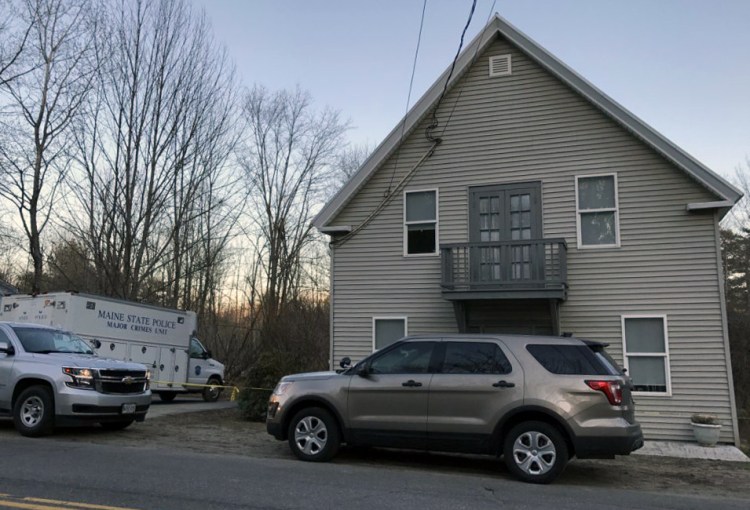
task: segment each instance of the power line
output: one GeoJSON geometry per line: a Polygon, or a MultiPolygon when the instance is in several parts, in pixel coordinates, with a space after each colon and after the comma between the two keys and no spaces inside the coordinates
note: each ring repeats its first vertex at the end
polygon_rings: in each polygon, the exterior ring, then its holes
{"type": "MultiPolygon", "coordinates": [[[[465,85],[467,81],[463,81],[458,91],[457,97],[453,104],[452,108],[443,128],[440,133],[440,139],[444,135],[455,111],[465,85]]],[[[477,44],[471,63],[466,67],[470,68],[476,61],[481,44],[481,39],[477,40],[477,44]]],[[[492,16],[497,0],[494,0],[489,12],[485,25],[487,25],[492,16]]]]}
{"type": "Polygon", "coordinates": [[[384,194],[386,196],[390,193],[395,175],[396,170],[400,153],[400,148],[404,138],[406,121],[410,103],[410,99],[412,92],[415,73],[421,41],[426,9],[427,0],[423,0],[423,5],[416,49],[414,56],[412,69],[404,116],[402,123],[399,143],[399,147],[394,157],[393,169],[389,185],[384,194]]]}
{"type": "Polygon", "coordinates": [[[465,26],[462,32],[459,45],[451,66],[449,74],[445,81],[443,90],[432,112],[432,120],[430,125],[426,128],[425,133],[428,140],[435,143],[440,143],[440,138],[432,136],[432,132],[438,127],[439,123],[437,117],[437,111],[447,91],[449,83],[452,77],[457,61],[462,49],[466,32],[472,20],[476,5],[476,0],[473,0],[470,12],[465,26]]]}

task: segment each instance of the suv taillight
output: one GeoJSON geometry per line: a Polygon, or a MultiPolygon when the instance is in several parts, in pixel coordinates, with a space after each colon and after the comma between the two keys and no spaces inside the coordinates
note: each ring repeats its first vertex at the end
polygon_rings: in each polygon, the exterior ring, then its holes
{"type": "Polygon", "coordinates": [[[611,405],[622,405],[622,387],[620,381],[594,380],[585,380],[587,385],[594,390],[600,391],[605,394],[608,400],[611,405]]]}

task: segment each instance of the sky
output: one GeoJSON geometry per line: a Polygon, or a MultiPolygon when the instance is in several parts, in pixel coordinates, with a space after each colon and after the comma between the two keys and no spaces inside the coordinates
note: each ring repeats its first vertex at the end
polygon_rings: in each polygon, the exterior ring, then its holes
{"type": "MultiPolygon", "coordinates": [[[[495,0],[479,0],[466,37],[467,44],[496,12],[638,117],[720,175],[731,177],[750,157],[750,0],[495,0]]],[[[226,46],[244,86],[263,85],[272,90],[300,88],[309,91],[317,106],[335,108],[352,125],[347,138],[354,144],[378,145],[405,114],[424,0],[192,0],[199,9],[205,9],[218,41],[226,46]]],[[[414,104],[453,60],[471,5],[471,0],[428,0],[409,107],[414,104]]]]}

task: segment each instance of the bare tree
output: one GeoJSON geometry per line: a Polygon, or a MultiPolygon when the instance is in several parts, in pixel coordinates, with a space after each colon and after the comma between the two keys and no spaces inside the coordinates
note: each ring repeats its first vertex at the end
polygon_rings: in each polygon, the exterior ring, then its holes
{"type": "Polygon", "coordinates": [[[244,111],[249,133],[247,152],[242,162],[253,205],[251,219],[256,236],[255,249],[257,254],[254,280],[250,282],[262,302],[263,313],[270,317],[278,316],[282,305],[300,296],[305,252],[314,240],[311,222],[313,208],[320,203],[325,193],[325,186],[330,180],[331,168],[347,127],[340,119],[338,113],[327,109],[318,113],[313,110],[309,94],[300,90],[271,93],[261,86],[255,86],[246,97],[244,111]]]}
{"type": "Polygon", "coordinates": [[[196,271],[212,272],[220,263],[219,253],[229,237],[229,227],[237,213],[230,191],[236,189],[225,165],[237,136],[233,127],[235,112],[233,71],[224,51],[215,44],[205,17],[195,15],[188,4],[169,0],[111,3],[105,29],[97,38],[98,73],[96,91],[85,123],[77,130],[78,162],[82,172],[74,189],[70,230],[85,243],[97,270],[98,288],[101,293],[177,306],[192,305],[188,296],[207,291],[202,287],[214,285],[215,272],[196,289],[192,284],[196,271]]]}
{"type": "Polygon", "coordinates": [[[373,151],[373,147],[366,143],[364,144],[346,146],[337,156],[335,164],[334,183],[331,190],[331,195],[343,186],[360,168],[368,158],[373,151]]]}
{"type": "Polygon", "coordinates": [[[1,121],[0,128],[6,135],[0,147],[0,195],[11,203],[18,212],[28,243],[28,251],[33,263],[32,291],[39,291],[43,270],[42,234],[49,221],[61,181],[70,164],[68,153],[69,128],[79,114],[91,86],[92,74],[87,64],[91,46],[87,24],[90,11],[86,2],[70,0],[25,0],[19,17],[31,28],[24,52],[33,69],[13,80],[6,80],[0,90],[9,104],[1,121]]]}
{"type": "Polygon", "coordinates": [[[30,71],[28,67],[21,65],[22,57],[29,35],[33,26],[31,20],[25,19],[23,23],[18,19],[18,4],[10,0],[0,0],[0,87],[6,85],[30,71]],[[12,21],[16,19],[16,26],[13,25],[12,21]]]}

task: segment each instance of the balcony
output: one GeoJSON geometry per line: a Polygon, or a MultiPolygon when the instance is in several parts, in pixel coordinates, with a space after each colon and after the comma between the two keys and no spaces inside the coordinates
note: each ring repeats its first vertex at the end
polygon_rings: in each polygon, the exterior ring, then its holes
{"type": "Polygon", "coordinates": [[[446,244],[441,245],[442,289],[444,299],[452,300],[519,299],[550,299],[565,300],[567,293],[567,247],[564,239],[559,238],[512,241],[446,244]]]}

